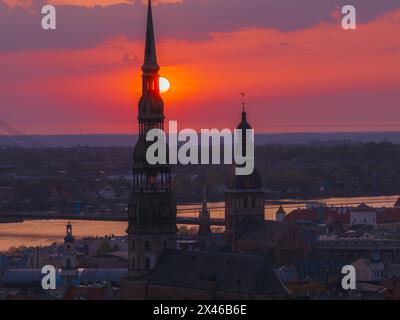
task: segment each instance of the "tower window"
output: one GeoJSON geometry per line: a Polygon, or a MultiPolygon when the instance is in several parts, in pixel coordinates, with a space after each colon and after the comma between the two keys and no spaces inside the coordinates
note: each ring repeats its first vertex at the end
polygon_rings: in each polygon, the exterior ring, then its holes
{"type": "Polygon", "coordinates": [[[247,208],[248,206],[248,199],[246,198],[243,199],[243,204],[244,208],[247,208]]]}
{"type": "Polygon", "coordinates": [[[257,205],[256,200],[256,198],[252,198],[252,206],[254,209],[257,205]]]}
{"type": "Polygon", "coordinates": [[[134,256],[131,261],[132,263],[132,268],[135,268],[136,266],[136,262],[134,256]]]}
{"type": "Polygon", "coordinates": [[[148,251],[150,250],[150,243],[151,242],[147,241],[145,243],[145,250],[148,251]]]}
{"type": "Polygon", "coordinates": [[[146,269],[150,269],[151,267],[151,262],[149,258],[145,258],[145,267],[146,269]]]}

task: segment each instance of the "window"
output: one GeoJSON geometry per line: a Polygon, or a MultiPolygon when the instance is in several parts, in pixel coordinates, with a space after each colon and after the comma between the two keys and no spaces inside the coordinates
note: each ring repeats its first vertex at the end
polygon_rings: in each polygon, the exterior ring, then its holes
{"type": "Polygon", "coordinates": [[[131,242],[131,251],[135,251],[135,242],[133,239],[131,242]]]}
{"type": "Polygon", "coordinates": [[[248,199],[246,198],[243,199],[244,203],[244,208],[247,208],[248,206],[248,199]]]}
{"type": "Polygon", "coordinates": [[[145,258],[145,269],[150,269],[151,267],[151,262],[149,258],[145,258]]]}
{"type": "Polygon", "coordinates": [[[145,250],[148,251],[150,250],[150,242],[149,241],[145,241],[145,250]]]}
{"type": "Polygon", "coordinates": [[[252,206],[254,209],[257,205],[256,202],[256,198],[252,198],[252,206]]]}
{"type": "Polygon", "coordinates": [[[164,248],[167,247],[167,240],[164,240],[163,243],[164,248]]]}
{"type": "Polygon", "coordinates": [[[132,259],[132,268],[135,268],[136,266],[136,262],[134,256],[132,259]]]}

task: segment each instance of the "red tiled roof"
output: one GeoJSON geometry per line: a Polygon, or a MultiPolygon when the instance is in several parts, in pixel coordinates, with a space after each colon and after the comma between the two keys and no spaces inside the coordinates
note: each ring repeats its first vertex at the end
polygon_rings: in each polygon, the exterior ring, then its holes
{"type": "Polygon", "coordinates": [[[378,224],[385,223],[389,223],[400,222],[400,208],[388,208],[380,212],[379,210],[377,213],[377,222],[378,224]]]}
{"type": "MultiPolygon", "coordinates": [[[[291,222],[306,221],[319,221],[319,214],[318,209],[296,209],[288,214],[285,218],[285,221],[291,222]]],[[[339,222],[344,223],[349,223],[350,217],[350,208],[341,208],[335,207],[336,208],[327,207],[323,208],[324,212],[324,218],[325,222],[330,220],[339,222]]]]}
{"type": "MultiPolygon", "coordinates": [[[[318,209],[296,209],[285,216],[285,221],[289,222],[310,221],[319,221],[318,209]]],[[[324,210],[324,216],[325,222],[330,220],[339,222],[344,223],[350,223],[350,211],[355,212],[360,211],[353,208],[343,208],[343,213],[340,212],[341,208],[335,208],[326,207],[324,210]]],[[[377,224],[386,223],[391,223],[400,222],[400,208],[387,208],[383,210],[376,209],[377,224]]],[[[365,211],[366,207],[362,207],[365,211]]],[[[356,207],[361,209],[360,207],[356,207]]]]}

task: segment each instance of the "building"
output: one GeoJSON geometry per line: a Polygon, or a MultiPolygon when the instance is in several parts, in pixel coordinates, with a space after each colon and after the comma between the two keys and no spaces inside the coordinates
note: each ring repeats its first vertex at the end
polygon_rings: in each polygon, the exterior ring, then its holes
{"type": "Polygon", "coordinates": [[[356,268],[357,281],[362,282],[376,282],[378,283],[382,281],[384,277],[385,264],[381,261],[378,254],[374,254],[370,259],[361,258],[353,262],[352,265],[356,268]]]}
{"type": "Polygon", "coordinates": [[[313,242],[310,255],[314,257],[325,258],[342,258],[350,263],[360,258],[371,259],[374,253],[378,253],[384,263],[396,261],[400,259],[400,240],[375,239],[359,238],[321,238],[313,242]]]}
{"type": "Polygon", "coordinates": [[[204,186],[203,191],[202,208],[200,212],[199,213],[199,225],[198,236],[201,237],[205,237],[211,234],[211,226],[210,211],[207,206],[207,195],[206,186],[204,186]]]}
{"type": "Polygon", "coordinates": [[[356,207],[357,208],[352,208],[350,211],[350,226],[357,225],[363,225],[370,226],[374,228],[378,227],[377,226],[377,216],[376,209],[369,206],[363,203],[356,207]]]}
{"type": "Polygon", "coordinates": [[[65,288],[69,288],[72,283],[73,279],[77,277],[76,252],[74,246],[75,239],[72,233],[72,226],[69,221],[66,227],[66,235],[64,238],[64,242],[63,263],[62,268],[61,275],[64,281],[65,288]]]}
{"type": "Polygon", "coordinates": [[[171,189],[171,165],[152,165],[147,162],[146,152],[151,142],[146,141],[146,135],[150,129],[164,129],[164,104],[160,94],[159,83],[159,66],[157,62],[151,0],[149,0],[148,8],[144,62],[142,66],[142,94],[138,106],[139,136],[133,154],[133,191],[128,210],[128,217],[129,225],[127,230],[129,246],[129,279],[134,280],[141,280],[155,267],[164,248],[176,248],[176,204],[171,189]]]}
{"type": "Polygon", "coordinates": [[[350,214],[350,208],[344,207],[329,207],[325,206],[323,207],[319,207],[303,208],[295,209],[285,216],[284,221],[287,222],[295,222],[299,224],[318,224],[332,222],[338,222],[344,226],[344,227],[349,226],[350,214]]]}
{"type": "Polygon", "coordinates": [[[400,213],[399,200],[397,200],[393,207],[372,207],[365,204],[361,204],[356,207],[344,207],[326,206],[318,208],[312,207],[294,210],[285,216],[284,221],[291,222],[295,222],[299,224],[316,224],[323,223],[332,225],[335,223],[340,224],[342,229],[347,229],[357,227],[368,227],[379,231],[396,232],[400,232],[400,213]]]}
{"type": "Polygon", "coordinates": [[[158,266],[150,276],[148,287],[148,295],[149,299],[166,300],[185,300],[189,299],[204,300],[213,300],[229,299],[233,300],[244,299],[282,299],[288,297],[289,292],[270,265],[268,260],[264,256],[214,252],[203,252],[172,250],[168,249],[163,252],[158,266]]]}
{"type": "Polygon", "coordinates": [[[400,209],[400,196],[399,196],[395,204],[394,205],[395,210],[396,209],[400,209]]]}
{"type": "Polygon", "coordinates": [[[309,251],[309,245],[304,236],[300,227],[293,223],[270,221],[263,221],[247,227],[237,240],[237,251],[241,253],[248,253],[264,255],[276,266],[287,265],[293,265],[297,261],[306,259],[309,251]]]}
{"type": "Polygon", "coordinates": [[[114,188],[109,185],[106,185],[98,191],[98,195],[103,199],[108,200],[113,200],[116,198],[116,194],[114,188]]]}
{"type": "Polygon", "coordinates": [[[284,222],[286,216],[286,212],[283,207],[282,204],[277,211],[276,214],[276,221],[283,222],[284,222]]]}
{"type": "MultiPolygon", "coordinates": [[[[171,167],[167,165],[150,165],[146,159],[146,151],[149,144],[146,140],[146,133],[153,128],[164,129],[164,106],[158,86],[159,72],[156,56],[151,1],[148,4],[145,55],[143,70],[142,96],[139,102],[139,138],[134,150],[134,163],[133,167],[134,185],[128,211],[129,219],[128,234],[129,250],[128,254],[129,266],[128,279],[121,282],[120,293],[121,299],[187,299],[236,298],[248,299],[252,298],[263,299],[282,298],[290,294],[279,280],[266,258],[262,256],[217,252],[177,250],[176,205],[171,189],[171,167]]],[[[264,218],[264,210],[263,193],[260,176],[256,170],[251,176],[245,177],[241,176],[232,180],[231,191],[227,201],[230,205],[228,213],[228,237],[232,241],[237,219],[241,230],[252,221],[262,222],[264,218]]],[[[202,232],[207,233],[209,229],[208,223],[209,213],[204,199],[202,218],[202,232]]],[[[249,128],[244,109],[240,128],[249,128]]]]}
{"type": "MultiPolygon", "coordinates": [[[[256,168],[249,176],[237,175],[234,167],[227,182],[227,188],[225,192],[225,212],[226,232],[225,232],[227,244],[231,246],[237,252],[237,241],[245,231],[249,227],[256,224],[261,223],[265,220],[264,205],[264,193],[261,176],[256,168]]],[[[245,139],[246,130],[251,130],[252,128],[247,120],[247,114],[243,104],[243,109],[241,121],[236,129],[242,130],[242,155],[246,156],[246,137],[245,139]]]]}
{"type": "MultiPolygon", "coordinates": [[[[225,212],[226,230],[225,232],[227,245],[231,247],[234,252],[257,254],[268,256],[274,264],[279,265],[286,264],[290,265],[299,259],[305,259],[307,255],[308,246],[304,236],[296,223],[291,223],[275,221],[266,221],[264,210],[264,191],[261,176],[257,169],[254,169],[253,174],[246,176],[236,175],[234,169],[229,177],[225,194],[225,212]]],[[[248,130],[252,127],[247,120],[247,115],[243,105],[242,117],[237,129],[244,130],[248,130]]],[[[281,220],[286,215],[282,207],[279,213],[281,220]]],[[[246,146],[244,142],[242,145],[242,155],[246,155],[246,146]]]]}

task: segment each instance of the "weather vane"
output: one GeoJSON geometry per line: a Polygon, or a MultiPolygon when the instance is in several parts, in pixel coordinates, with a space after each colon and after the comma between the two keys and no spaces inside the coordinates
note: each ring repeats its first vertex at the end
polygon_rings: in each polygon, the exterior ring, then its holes
{"type": "Polygon", "coordinates": [[[243,113],[245,110],[245,100],[246,92],[242,92],[240,93],[242,97],[242,99],[243,113]]]}

